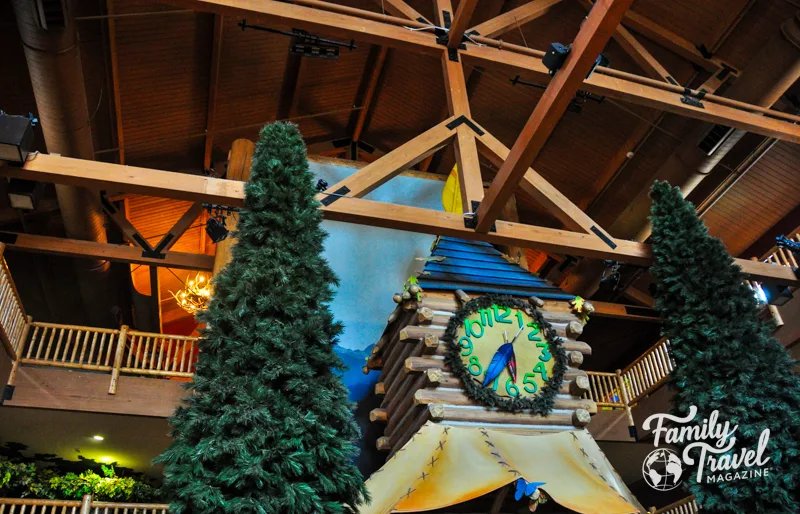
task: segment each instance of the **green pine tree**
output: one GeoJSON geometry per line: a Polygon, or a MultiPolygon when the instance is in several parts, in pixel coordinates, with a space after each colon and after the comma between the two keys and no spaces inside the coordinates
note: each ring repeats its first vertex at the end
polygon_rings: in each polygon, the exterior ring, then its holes
{"type": "Polygon", "coordinates": [[[739,426],[735,434],[737,441],[734,449],[754,448],[763,429],[769,429],[771,434],[765,455],[771,458],[766,467],[771,468],[767,477],[717,483],[696,483],[696,467],[684,471],[684,483],[706,511],[713,513],[800,513],[800,379],[792,371],[793,363],[784,348],[769,335],[773,327],[758,320],[759,307],[741,272],[720,240],[709,235],[692,204],[683,199],[679,190],[661,181],[652,187],[652,236],[654,263],[651,269],[657,288],[656,304],[664,323],[665,335],[669,338],[676,367],[670,382],[675,391],[673,414],[685,417],[691,405],[698,407],[697,421],[707,418],[713,410],[719,410],[720,422],[728,421],[739,426]]]}
{"type": "Polygon", "coordinates": [[[165,464],[164,486],[171,499],[171,513],[212,514],[227,513],[298,514],[348,512],[346,505],[354,507],[366,498],[363,480],[354,463],[359,435],[348,399],[348,391],[335,372],[343,365],[332,349],[342,328],[329,309],[337,279],[321,254],[326,234],[319,228],[322,219],[301,133],[294,124],[277,123],[263,127],[254,155],[250,181],[246,187],[245,208],[241,211],[231,263],[214,280],[214,294],[209,307],[199,318],[207,324],[193,383],[187,387],[193,393],[171,419],[174,442],[156,461],[165,464]]]}

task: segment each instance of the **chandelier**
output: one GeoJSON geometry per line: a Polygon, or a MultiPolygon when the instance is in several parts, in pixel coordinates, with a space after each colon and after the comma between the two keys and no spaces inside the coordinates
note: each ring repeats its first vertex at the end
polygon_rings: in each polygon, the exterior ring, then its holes
{"type": "Polygon", "coordinates": [[[194,315],[199,311],[206,309],[211,295],[211,287],[210,280],[205,274],[198,272],[194,279],[191,279],[185,283],[185,287],[178,291],[177,293],[170,291],[170,293],[182,309],[187,312],[194,315]]]}

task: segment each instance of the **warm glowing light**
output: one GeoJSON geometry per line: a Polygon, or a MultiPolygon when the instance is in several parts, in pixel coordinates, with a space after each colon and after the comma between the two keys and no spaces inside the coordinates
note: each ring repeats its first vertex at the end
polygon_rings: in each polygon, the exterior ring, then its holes
{"type": "Polygon", "coordinates": [[[185,287],[176,293],[170,291],[173,297],[182,309],[191,314],[195,314],[199,311],[206,309],[209,300],[211,296],[211,286],[209,278],[202,273],[197,273],[194,279],[189,280],[185,287]]]}
{"type": "Polygon", "coordinates": [[[94,435],[93,438],[94,440],[99,441],[103,441],[104,439],[104,437],[100,435],[94,435]]]}
{"type": "Polygon", "coordinates": [[[114,461],[114,459],[110,456],[103,456],[98,459],[101,462],[106,463],[110,463],[114,461]]]}

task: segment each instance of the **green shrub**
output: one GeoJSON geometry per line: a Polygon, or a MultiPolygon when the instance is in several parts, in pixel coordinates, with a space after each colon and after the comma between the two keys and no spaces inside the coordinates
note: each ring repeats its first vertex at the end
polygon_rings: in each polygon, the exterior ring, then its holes
{"type": "Polygon", "coordinates": [[[14,462],[0,459],[0,497],[55,499],[69,500],[82,498],[85,494],[92,494],[96,500],[126,502],[156,502],[160,500],[160,490],[133,478],[117,476],[113,466],[102,466],[103,477],[90,470],[78,474],[71,472],[60,474],[48,467],[41,468],[31,462],[14,462]]]}

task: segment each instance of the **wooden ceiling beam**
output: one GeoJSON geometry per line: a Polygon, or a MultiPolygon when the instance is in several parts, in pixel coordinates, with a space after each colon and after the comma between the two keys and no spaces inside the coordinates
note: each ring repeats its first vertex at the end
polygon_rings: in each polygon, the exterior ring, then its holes
{"type": "Polygon", "coordinates": [[[449,29],[447,47],[450,49],[457,49],[461,45],[464,34],[468,27],[479,0],[461,0],[461,1],[456,11],[449,29]]]}
{"type": "Polygon", "coordinates": [[[439,124],[402,145],[393,151],[388,153],[321,193],[317,197],[320,202],[335,202],[342,197],[333,195],[345,195],[349,197],[360,198],[368,194],[388,181],[435,152],[451,141],[455,136],[455,130],[447,125],[454,120],[451,118],[439,124]]]}
{"type": "Polygon", "coordinates": [[[86,258],[108,260],[116,262],[201,271],[212,271],[214,257],[207,255],[165,251],[164,258],[150,257],[143,256],[142,248],[131,246],[61,238],[21,233],[5,232],[0,232],[0,241],[6,244],[8,248],[20,251],[60,256],[86,258]]]}
{"type": "Polygon", "coordinates": [[[212,40],[212,48],[210,68],[209,93],[208,92],[206,131],[204,153],[203,170],[209,170],[212,166],[212,155],[215,124],[215,120],[220,64],[220,59],[223,37],[224,16],[218,14],[214,16],[214,28],[212,40]]]}
{"type": "Polygon", "coordinates": [[[408,18],[410,20],[420,21],[429,24],[431,23],[403,0],[375,0],[375,3],[379,5],[393,16],[408,18]]]}
{"type": "MultiPolygon", "coordinates": [[[[398,20],[379,14],[317,0],[295,0],[306,5],[291,4],[272,0],[171,0],[176,3],[205,11],[240,16],[264,15],[276,22],[337,37],[356,38],[360,41],[440,57],[445,48],[436,42],[436,36],[429,31],[413,30],[396,25],[398,20]]],[[[650,107],[713,123],[717,123],[783,140],[800,143],[800,125],[795,125],[793,117],[770,110],[717,97],[706,96],[703,109],[682,103],[683,88],[600,67],[580,88],[612,98],[650,107]]],[[[548,71],[541,62],[542,53],[507,43],[502,49],[468,44],[467,49],[458,51],[460,57],[473,58],[481,65],[496,65],[525,70],[540,81],[549,80],[548,71]]],[[[421,28],[426,24],[419,22],[409,22],[408,27],[421,28]]]]}
{"type": "Polygon", "coordinates": [[[658,60],[625,28],[619,26],[612,37],[646,74],[652,78],[677,85],[678,83],[658,60]]]}
{"type": "Polygon", "coordinates": [[[633,0],[599,0],[593,7],[572,44],[570,52],[561,69],[556,72],[512,147],[508,157],[499,170],[477,212],[476,230],[485,233],[491,229],[509,198],[517,188],[522,178],[542,149],[583,82],[594,66],[596,59],[616,29],[625,12],[633,0]]]}
{"type": "MultiPolygon", "coordinates": [[[[521,190],[563,223],[567,229],[596,235],[609,241],[614,242],[613,238],[590,217],[532,168],[528,168],[523,177],[519,186],[521,190]]],[[[484,134],[477,136],[480,152],[498,168],[507,160],[510,150],[487,130],[483,129],[484,134]]]]}
{"type": "MultiPolygon", "coordinates": [[[[482,201],[484,194],[483,184],[477,147],[475,139],[475,131],[471,129],[466,121],[472,122],[467,87],[467,81],[462,59],[451,60],[449,53],[443,53],[440,59],[442,64],[444,77],[446,97],[450,116],[456,121],[462,121],[457,127],[454,147],[458,173],[462,205],[462,212],[473,212],[473,206],[482,201]]],[[[452,12],[451,0],[435,0],[437,20],[443,26],[445,13],[452,12]]],[[[475,9],[462,2],[459,8],[475,9]]],[[[451,25],[451,33],[455,24],[451,25]]]]}
{"type": "MultiPolygon", "coordinates": [[[[669,91],[668,87],[679,88],[665,83],[663,88],[650,83],[643,77],[638,81],[606,75],[604,70],[599,69],[583,82],[580,89],[611,98],[684,116],[712,123],[724,125],[790,142],[800,143],[800,125],[747,110],[718,103],[707,98],[702,101],[703,108],[688,105],[680,100],[684,97],[680,93],[669,91]]],[[[476,46],[470,45],[466,51],[461,51],[460,55],[477,60],[483,66],[508,66],[515,69],[523,69],[528,71],[530,77],[541,82],[549,80],[548,70],[542,63],[540,58],[484,46],[476,46]]],[[[755,111],[757,106],[749,106],[755,111]]]]}
{"type": "Polygon", "coordinates": [[[623,25],[648,38],[685,59],[711,72],[716,72],[727,63],[713,57],[705,57],[694,44],[671,31],[659,25],[655,22],[633,11],[628,11],[622,21],[623,25]]]}
{"type": "Polygon", "coordinates": [[[114,102],[116,129],[116,139],[118,151],[118,159],[120,164],[125,164],[124,136],[123,125],[121,101],[121,94],[119,86],[119,77],[118,58],[116,44],[116,22],[114,16],[114,11],[113,0],[106,0],[107,13],[109,15],[108,22],[109,53],[112,76],[112,85],[114,102]]]}
{"type": "MultiPolygon", "coordinates": [[[[192,225],[205,210],[201,202],[194,202],[185,212],[163,237],[159,243],[155,248],[156,251],[162,252],[170,250],[177,242],[180,238],[192,225]]],[[[201,232],[201,241],[205,239],[205,234],[201,232]]]]}
{"type": "Polygon", "coordinates": [[[358,89],[364,93],[360,97],[361,108],[357,111],[357,115],[352,132],[352,142],[357,143],[360,139],[370,114],[373,100],[378,88],[379,81],[386,59],[389,49],[385,46],[373,46],[367,60],[367,64],[363,73],[362,86],[358,89]]]}
{"type": "MultiPolygon", "coordinates": [[[[614,250],[593,235],[498,221],[497,231],[484,234],[464,227],[464,220],[461,215],[432,210],[371,201],[348,197],[339,197],[335,202],[321,208],[328,219],[423,233],[438,234],[567,254],[614,260],[643,265],[651,264],[650,246],[643,243],[621,241],[614,250]]],[[[244,182],[207,177],[42,154],[28,160],[23,167],[0,167],[0,176],[12,177],[99,189],[239,207],[244,205],[244,182]]],[[[16,243],[31,250],[62,255],[76,255],[75,245],[88,257],[155,265],[155,259],[141,258],[141,249],[124,245],[112,245],[83,241],[74,241],[24,234],[0,233],[0,242],[11,244],[8,240],[16,237],[16,243]],[[53,239],[55,246],[49,244],[53,239]]],[[[735,263],[754,280],[800,286],[800,279],[791,268],[736,258],[735,263]]],[[[158,260],[163,266],[188,269],[213,269],[213,256],[166,252],[167,258],[158,260]]]]}
{"type": "Polygon", "coordinates": [[[514,9],[490,19],[468,30],[467,33],[476,32],[481,36],[485,37],[494,38],[519,27],[544,15],[555,5],[561,2],[561,0],[533,0],[514,9]]]}

